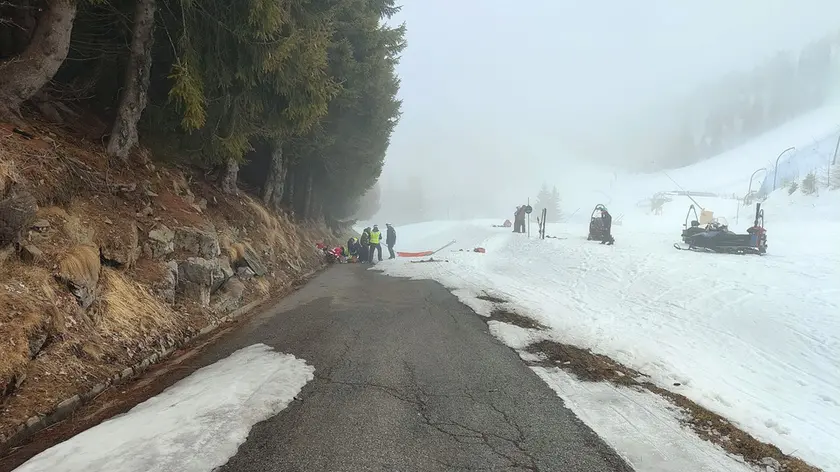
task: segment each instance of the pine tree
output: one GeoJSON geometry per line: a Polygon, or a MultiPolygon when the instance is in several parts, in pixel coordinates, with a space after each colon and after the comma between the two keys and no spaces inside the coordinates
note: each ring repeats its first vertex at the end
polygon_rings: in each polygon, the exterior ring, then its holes
{"type": "Polygon", "coordinates": [[[560,197],[559,192],[555,185],[550,191],[547,184],[543,184],[537,195],[536,202],[534,206],[535,210],[540,211],[544,208],[547,210],[546,217],[548,221],[557,222],[560,218],[561,214],[560,207],[560,197]]]}
{"type": "Polygon", "coordinates": [[[831,190],[836,190],[840,189],[840,163],[832,165],[829,169],[830,170],[829,183],[828,187],[831,190]]]}
{"type": "Polygon", "coordinates": [[[809,172],[803,180],[801,185],[802,193],[805,195],[813,195],[817,193],[817,180],[815,172],[809,172]]]}
{"type": "Polygon", "coordinates": [[[793,195],[799,188],[799,183],[796,181],[792,181],[787,188],[788,188],[788,193],[789,195],[793,195]]]}

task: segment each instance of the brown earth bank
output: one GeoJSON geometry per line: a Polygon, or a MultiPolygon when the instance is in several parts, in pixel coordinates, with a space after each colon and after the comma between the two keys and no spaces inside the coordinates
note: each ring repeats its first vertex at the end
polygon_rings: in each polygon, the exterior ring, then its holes
{"type": "MultiPolygon", "coordinates": [[[[801,459],[785,454],[776,446],[760,441],[723,417],[697,404],[685,396],[656,385],[644,374],[629,368],[608,357],[571,345],[548,340],[543,340],[529,345],[525,350],[540,357],[541,361],[528,363],[535,366],[559,368],[571,374],[579,380],[586,382],[609,382],[617,386],[650,391],[665,398],[685,413],[683,423],[694,431],[698,436],[719,446],[731,454],[742,457],[747,462],[758,467],[763,471],[820,472],[819,468],[812,466],[801,459]]],[[[487,321],[498,321],[533,330],[542,330],[546,328],[530,317],[510,312],[502,307],[507,301],[488,295],[481,295],[481,299],[498,304],[487,321]]]]}
{"type": "Polygon", "coordinates": [[[140,148],[126,161],[107,160],[102,144],[37,121],[22,129],[0,122],[0,450],[27,425],[54,412],[60,403],[76,395],[89,395],[93,386],[107,384],[134,365],[160,358],[199,333],[219,324],[243,305],[284,292],[297,281],[325,265],[323,254],[314,248],[319,241],[332,242],[342,239],[320,222],[297,222],[290,216],[269,211],[246,193],[225,195],[199,170],[169,166],[140,148]]]}

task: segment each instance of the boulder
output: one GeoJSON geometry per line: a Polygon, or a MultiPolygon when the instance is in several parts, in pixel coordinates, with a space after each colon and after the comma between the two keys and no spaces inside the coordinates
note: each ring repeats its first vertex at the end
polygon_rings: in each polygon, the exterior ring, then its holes
{"type": "Polygon", "coordinates": [[[198,257],[191,257],[178,264],[177,283],[177,290],[178,294],[193,300],[204,306],[208,306],[210,302],[210,296],[217,290],[233,275],[233,271],[226,259],[206,259],[198,257]]]}
{"type": "Polygon", "coordinates": [[[237,277],[241,280],[250,280],[256,275],[253,270],[249,267],[239,267],[236,271],[237,277]]]}
{"type": "Polygon", "coordinates": [[[175,233],[164,225],[160,225],[148,233],[148,240],[144,245],[144,251],[149,258],[157,259],[162,258],[174,252],[175,247],[174,243],[175,237],[175,233]]]}
{"type": "Polygon", "coordinates": [[[213,300],[212,309],[218,313],[226,314],[231,312],[240,307],[242,301],[245,285],[237,278],[229,278],[213,296],[213,300]]]}
{"type": "Polygon", "coordinates": [[[228,257],[221,257],[216,260],[219,268],[219,272],[223,278],[217,280],[211,288],[213,293],[220,288],[222,284],[231,278],[234,277],[235,273],[231,266],[228,257]]]}
{"type": "Polygon", "coordinates": [[[782,470],[782,466],[780,462],[775,459],[771,457],[765,457],[759,462],[766,467],[766,472],[777,472],[782,470]]]}
{"type": "Polygon", "coordinates": [[[0,246],[15,243],[20,241],[22,232],[30,227],[35,218],[37,209],[37,203],[33,195],[25,190],[12,191],[6,198],[0,199],[0,246]]]}
{"type": "Polygon", "coordinates": [[[267,269],[263,264],[260,258],[252,247],[246,244],[242,257],[245,262],[253,271],[256,276],[263,276],[267,273],[267,269]]]}
{"type": "Polygon", "coordinates": [[[133,267],[139,256],[139,230],[134,220],[109,229],[99,240],[100,252],[107,265],[129,268],[133,267]]]}
{"type": "Polygon", "coordinates": [[[41,351],[47,344],[49,337],[48,333],[43,331],[39,331],[34,333],[28,338],[30,359],[34,359],[41,351]]]}
{"type": "Polygon", "coordinates": [[[43,257],[43,252],[37,247],[33,245],[29,244],[23,244],[20,249],[20,256],[22,261],[29,263],[34,263],[40,261],[43,257]]]}
{"type": "Polygon", "coordinates": [[[174,242],[176,250],[183,251],[194,256],[206,259],[212,259],[218,257],[221,253],[219,241],[215,231],[210,230],[206,230],[190,227],[180,227],[175,230],[175,235],[174,242]]]}
{"type": "Polygon", "coordinates": [[[47,232],[50,228],[50,222],[45,219],[39,219],[32,223],[31,227],[29,228],[40,233],[47,232]]]}

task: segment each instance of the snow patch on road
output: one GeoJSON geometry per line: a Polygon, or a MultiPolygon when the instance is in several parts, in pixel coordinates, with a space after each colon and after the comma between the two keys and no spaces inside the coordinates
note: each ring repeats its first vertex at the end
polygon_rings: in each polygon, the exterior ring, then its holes
{"type": "Polygon", "coordinates": [[[265,344],[256,344],[238,351],[216,363],[198,370],[158,395],[136,406],[125,414],[109,420],[37,455],[19,468],[15,472],[208,472],[225,464],[245,441],[252,426],[273,416],[286,408],[307,382],[314,378],[314,368],[292,355],[275,352],[265,344]]]}

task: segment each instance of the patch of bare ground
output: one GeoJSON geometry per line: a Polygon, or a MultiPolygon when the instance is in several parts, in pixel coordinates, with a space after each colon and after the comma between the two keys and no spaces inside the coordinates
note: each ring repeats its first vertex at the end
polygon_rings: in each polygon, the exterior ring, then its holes
{"type": "Polygon", "coordinates": [[[484,294],[477,297],[478,299],[496,304],[502,304],[507,302],[506,300],[490,295],[484,294]]]}
{"type": "Polygon", "coordinates": [[[514,325],[522,328],[540,330],[547,328],[533,319],[504,309],[497,308],[492,311],[489,319],[514,325]]]}
{"type": "Polygon", "coordinates": [[[791,472],[819,472],[819,469],[808,464],[802,460],[785,454],[779,448],[768,443],[762,442],[742,430],[721,416],[706,409],[684,396],[654,385],[644,375],[617,362],[608,357],[570,345],[545,340],[530,345],[526,350],[533,354],[541,354],[545,360],[533,364],[548,367],[557,367],[572,374],[580,380],[588,382],[609,382],[619,386],[648,390],[667,399],[686,413],[683,421],[700,437],[720,446],[729,453],[742,457],[749,463],[760,466],[770,457],[781,465],[781,470],[791,472]]]}

